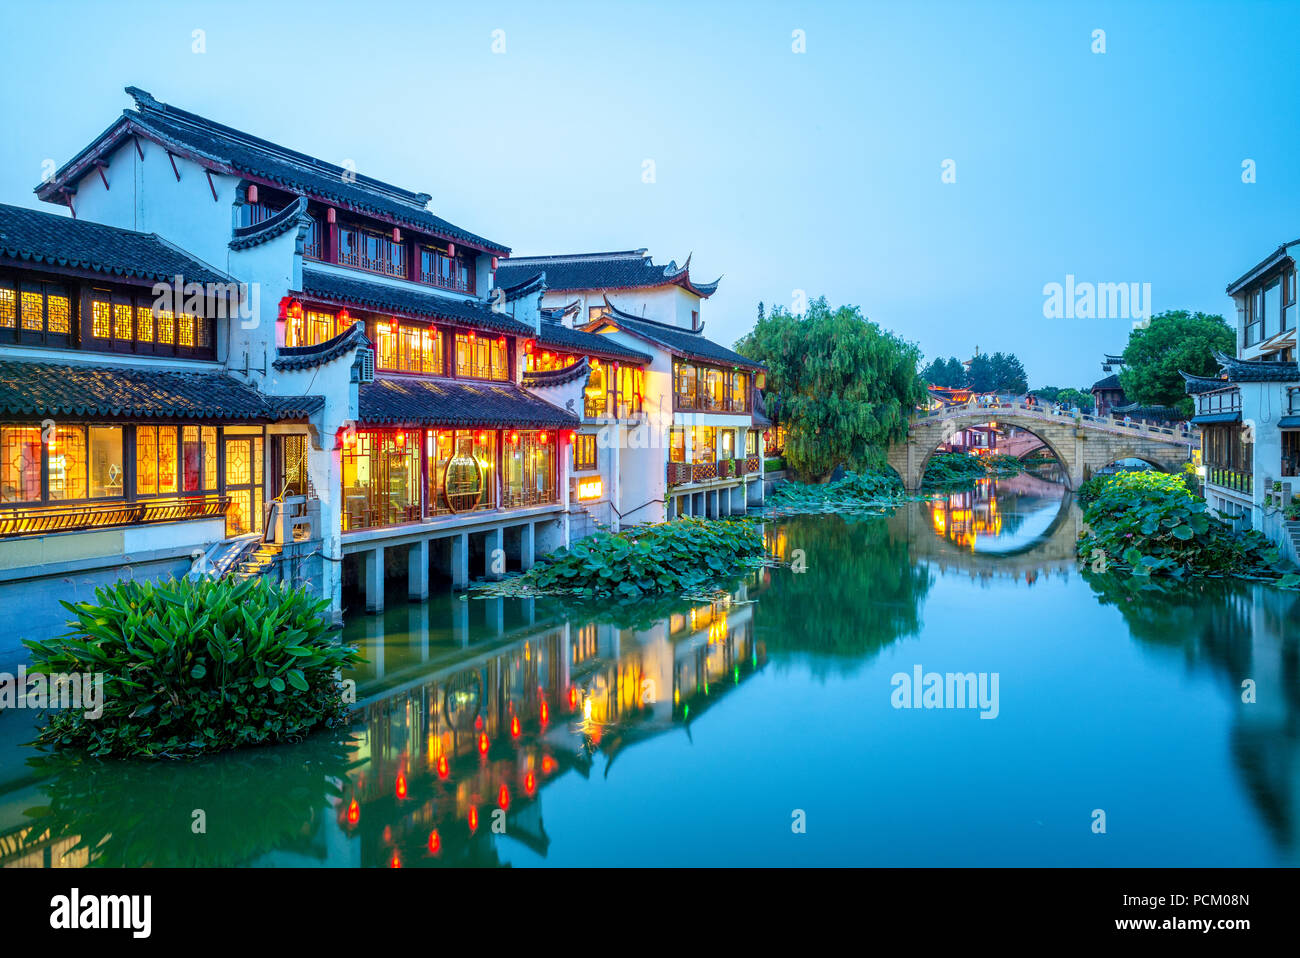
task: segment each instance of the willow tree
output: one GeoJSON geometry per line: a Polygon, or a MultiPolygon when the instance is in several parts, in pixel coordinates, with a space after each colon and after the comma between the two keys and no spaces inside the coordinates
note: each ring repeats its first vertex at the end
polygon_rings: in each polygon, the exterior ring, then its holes
{"type": "Polygon", "coordinates": [[[843,306],[832,310],[821,297],[800,317],[779,308],[764,316],[761,311],[754,329],[735,345],[738,353],[767,365],[766,395],[769,410],[787,430],[784,456],[791,469],[809,481],[826,481],[838,465],[857,470],[883,465],[887,444],[905,437],[909,413],[926,398],[926,385],[918,373],[919,348],[863,317],[857,307],[843,306]]]}

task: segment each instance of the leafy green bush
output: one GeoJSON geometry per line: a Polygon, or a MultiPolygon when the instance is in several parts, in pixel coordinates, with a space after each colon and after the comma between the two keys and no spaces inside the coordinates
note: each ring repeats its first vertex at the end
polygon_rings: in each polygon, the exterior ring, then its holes
{"type": "Polygon", "coordinates": [[[52,711],[37,743],[82,748],[94,755],[178,758],[258,744],[298,740],[317,727],[340,725],[347,713],[338,677],[340,670],[361,660],[357,652],[330,635],[329,602],[313,599],[306,589],[288,590],[257,578],[246,580],[170,580],[160,583],[125,581],[95,591],[95,602],[63,603],[73,616],[68,634],[43,642],[25,641],[33,656],[33,673],[98,673],[104,676],[103,715],[90,719],[80,708],[52,711]]]}
{"type": "Polygon", "coordinates": [[[764,459],[764,471],[768,472],[784,470],[786,466],[784,458],[779,456],[764,459]]]}
{"type": "Polygon", "coordinates": [[[684,518],[612,533],[601,531],[551,554],[516,580],[539,590],[586,595],[636,597],[649,593],[674,592],[695,589],[734,570],[739,559],[766,555],[761,523],[751,519],[709,520],[684,518]]]}
{"type": "Polygon", "coordinates": [[[993,454],[984,459],[986,471],[1001,476],[1014,476],[1024,471],[1025,464],[1015,456],[1004,454],[993,454]]]}
{"type": "MultiPolygon", "coordinates": [[[[1104,553],[1106,571],[1125,571],[1139,576],[1167,575],[1179,578],[1187,575],[1234,576],[1278,578],[1283,570],[1277,550],[1256,530],[1235,535],[1229,527],[1208,513],[1206,503],[1191,493],[1181,476],[1149,471],[1121,473],[1088,481],[1090,498],[1082,513],[1087,530],[1077,547],[1084,560],[1097,559],[1096,549],[1104,553]]],[[[1291,585],[1292,575],[1279,584],[1291,585]]]]}

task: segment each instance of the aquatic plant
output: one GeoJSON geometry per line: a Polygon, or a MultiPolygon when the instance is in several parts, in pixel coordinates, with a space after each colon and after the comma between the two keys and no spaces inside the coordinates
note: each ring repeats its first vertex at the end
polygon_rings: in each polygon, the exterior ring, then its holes
{"type": "Polygon", "coordinates": [[[1300,576],[1288,574],[1276,548],[1258,530],[1237,533],[1210,513],[1205,502],[1190,491],[1181,476],[1150,471],[1121,473],[1090,481],[1083,517],[1086,528],[1077,545],[1079,555],[1098,572],[1118,572],[1141,576],[1229,576],[1276,579],[1279,585],[1291,587],[1300,583],[1300,576]]]}
{"type": "Polygon", "coordinates": [[[298,740],[316,728],[341,724],[348,713],[338,678],[339,671],[362,660],[354,649],[341,645],[330,631],[329,602],[314,599],[306,588],[290,589],[256,578],[240,581],[227,579],[124,581],[95,590],[95,602],[62,603],[73,616],[67,634],[47,641],[24,641],[33,657],[32,673],[91,673],[103,676],[102,714],[94,717],[81,708],[49,711],[36,743],[85,749],[93,755],[178,758],[252,745],[298,740]]]}
{"type": "Polygon", "coordinates": [[[683,518],[667,522],[631,528],[616,533],[601,531],[546,556],[541,563],[493,592],[515,592],[531,589],[537,592],[634,598],[653,593],[675,593],[696,589],[733,573],[742,561],[766,556],[761,524],[757,520],[741,518],[712,520],[683,518]]]}
{"type": "Polygon", "coordinates": [[[788,480],[776,486],[766,501],[767,506],[784,511],[798,511],[800,507],[818,507],[869,505],[893,505],[903,500],[903,489],[901,481],[893,471],[848,472],[839,480],[827,484],[803,483],[788,480]]]}
{"type": "Polygon", "coordinates": [[[929,460],[921,482],[925,486],[945,486],[969,483],[988,476],[989,472],[983,459],[977,456],[966,453],[936,453],[929,460]]]}

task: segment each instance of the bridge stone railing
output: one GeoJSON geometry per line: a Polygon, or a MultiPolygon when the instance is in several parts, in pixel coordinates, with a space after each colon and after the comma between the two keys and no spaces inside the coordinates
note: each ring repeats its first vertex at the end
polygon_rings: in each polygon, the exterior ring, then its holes
{"type": "Polygon", "coordinates": [[[1020,398],[983,403],[975,402],[941,407],[937,409],[919,411],[911,418],[914,424],[955,419],[972,419],[986,413],[992,418],[1002,415],[1012,415],[1067,425],[1075,425],[1128,436],[1182,444],[1192,447],[1200,447],[1199,431],[1186,427],[1170,427],[1135,421],[1127,423],[1112,416],[1099,416],[1091,414],[1067,412],[1057,413],[1051,408],[1038,404],[1030,405],[1020,398]]]}

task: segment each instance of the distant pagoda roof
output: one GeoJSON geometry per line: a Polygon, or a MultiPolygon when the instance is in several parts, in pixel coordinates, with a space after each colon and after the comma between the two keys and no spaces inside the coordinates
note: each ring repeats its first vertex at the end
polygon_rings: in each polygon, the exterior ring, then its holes
{"type": "Polygon", "coordinates": [[[721,277],[711,282],[697,282],[690,275],[691,256],[679,267],[674,260],[666,265],[655,264],[645,249],[612,252],[519,257],[499,261],[496,273],[496,285],[503,287],[516,285],[544,271],[547,288],[554,290],[602,290],[650,288],[676,285],[689,290],[702,298],[707,298],[717,290],[721,277]]]}

